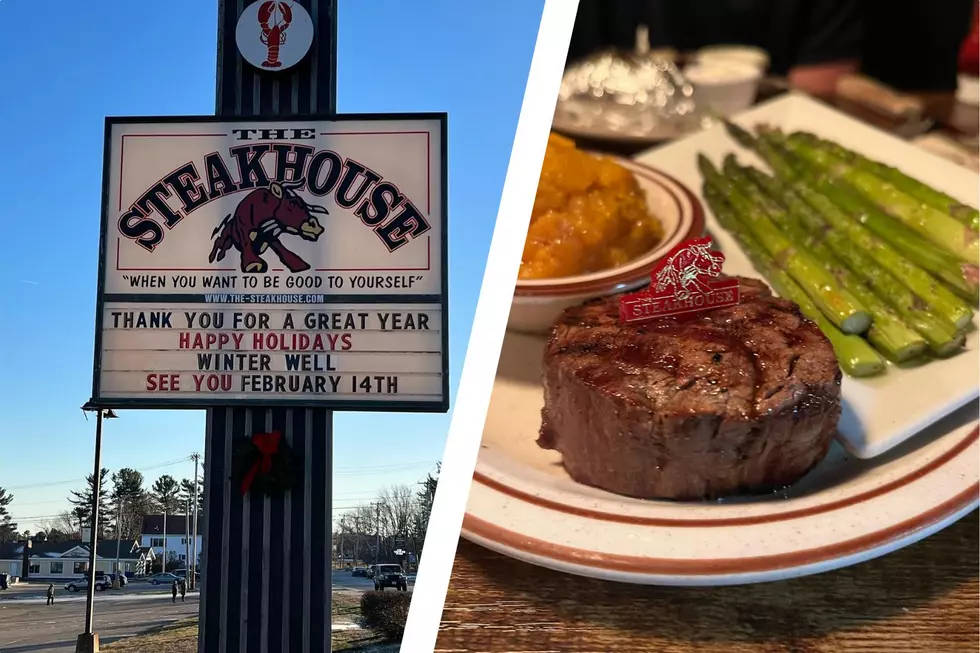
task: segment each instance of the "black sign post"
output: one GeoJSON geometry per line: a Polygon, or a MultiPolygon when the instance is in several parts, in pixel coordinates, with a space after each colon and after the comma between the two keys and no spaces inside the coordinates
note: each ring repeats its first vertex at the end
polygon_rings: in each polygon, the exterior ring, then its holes
{"type": "MultiPolygon", "coordinates": [[[[228,407],[208,409],[206,424],[205,489],[199,643],[200,653],[317,653],[331,650],[331,537],[332,411],[321,408],[228,407]],[[290,491],[279,497],[253,498],[232,488],[232,451],[238,439],[247,438],[254,430],[279,431],[302,463],[292,479],[290,491]]],[[[223,118],[328,115],[336,114],[336,46],[337,0],[297,0],[287,3],[268,3],[274,21],[280,5],[301,5],[313,22],[313,42],[304,59],[289,69],[260,70],[245,60],[235,40],[240,17],[252,3],[247,0],[219,0],[217,52],[216,116],[223,118]]]]}

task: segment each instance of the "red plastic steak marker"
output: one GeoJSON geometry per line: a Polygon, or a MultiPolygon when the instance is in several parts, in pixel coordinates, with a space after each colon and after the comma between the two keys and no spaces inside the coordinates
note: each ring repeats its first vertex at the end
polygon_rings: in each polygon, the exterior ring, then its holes
{"type": "Polygon", "coordinates": [[[651,271],[651,284],[646,290],[625,295],[620,300],[620,322],[631,323],[701,312],[738,304],[740,300],[739,284],[737,279],[719,279],[725,258],[722,253],[710,249],[711,238],[706,237],[684,241],[669,252],[651,271]]]}

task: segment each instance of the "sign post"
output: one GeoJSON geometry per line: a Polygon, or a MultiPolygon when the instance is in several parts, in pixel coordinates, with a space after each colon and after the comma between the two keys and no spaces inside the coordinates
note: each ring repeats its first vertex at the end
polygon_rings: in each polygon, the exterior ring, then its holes
{"type": "Polygon", "coordinates": [[[446,217],[446,114],[336,114],[336,0],[236,3],[219,0],[217,100],[215,116],[107,119],[100,268],[92,405],[109,408],[207,409],[199,650],[214,653],[274,651],[301,653],[330,651],[332,411],[443,412],[448,411],[448,303],[446,217]]]}

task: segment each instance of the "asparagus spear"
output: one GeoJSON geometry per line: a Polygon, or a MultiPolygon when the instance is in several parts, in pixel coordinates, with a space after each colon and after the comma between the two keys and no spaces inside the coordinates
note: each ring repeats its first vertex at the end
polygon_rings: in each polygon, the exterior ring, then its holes
{"type": "Polygon", "coordinates": [[[795,233],[794,240],[812,249],[817,255],[832,261],[841,269],[835,273],[844,285],[856,295],[871,310],[874,320],[868,335],[869,341],[891,360],[901,363],[917,358],[925,352],[926,344],[938,356],[945,356],[960,350],[965,342],[965,336],[952,325],[930,313],[923,302],[840,232],[828,228],[812,208],[779,181],[752,168],[745,174],[782,204],[777,208],[785,218],[779,222],[795,233]],[[889,304],[897,311],[898,315],[888,308],[889,304]],[[905,344],[903,349],[896,349],[901,344],[905,344]],[[922,336],[915,338],[915,331],[922,336]]]}
{"type": "Polygon", "coordinates": [[[730,206],[723,200],[720,192],[705,183],[704,194],[716,218],[736,239],[759,273],[765,277],[780,296],[796,303],[804,315],[815,322],[818,328],[830,341],[842,370],[851,377],[864,377],[879,374],[885,370],[884,359],[860,336],[844,334],[826,318],[792,277],[778,266],[765,249],[738,220],[730,206]]]}
{"type": "Polygon", "coordinates": [[[918,296],[927,301],[935,312],[960,328],[964,328],[972,321],[973,311],[970,304],[962,301],[959,296],[975,302],[978,295],[978,267],[962,263],[955,257],[922,240],[918,235],[879,211],[874,206],[839,183],[816,176],[811,168],[779,146],[777,132],[763,129],[758,139],[735,125],[729,123],[729,132],[742,145],[756,150],[777,174],[793,181],[793,189],[834,228],[842,231],[918,296]],[[939,278],[957,292],[958,297],[935,281],[939,278]]]}
{"type": "Polygon", "coordinates": [[[880,352],[894,362],[905,362],[919,357],[926,351],[926,341],[903,322],[901,318],[860,279],[850,271],[825,242],[811,238],[807,232],[775,196],[753,180],[753,173],[761,174],[757,170],[739,167],[733,155],[725,158],[723,170],[730,179],[744,189],[757,208],[765,212],[783,231],[796,247],[810,251],[825,263],[828,271],[869,310],[873,320],[867,334],[868,341],[880,352]]]}
{"type": "Polygon", "coordinates": [[[784,144],[793,152],[831,176],[841,179],[865,197],[925,238],[954,254],[964,261],[975,265],[980,259],[980,244],[977,233],[965,227],[948,215],[918,201],[889,183],[881,180],[866,171],[860,169],[827,152],[810,146],[798,140],[786,139],[784,144]]]}
{"type": "Polygon", "coordinates": [[[873,160],[833,142],[805,132],[798,132],[789,137],[796,138],[813,146],[821,148],[878,177],[925,204],[950,215],[958,221],[975,231],[980,230],[980,211],[972,207],[963,204],[954,198],[903,173],[895,167],[873,160]]]}
{"type": "Polygon", "coordinates": [[[753,234],[766,248],[769,253],[803,288],[828,319],[845,333],[864,333],[871,324],[871,316],[862,304],[849,292],[841,287],[837,281],[825,268],[823,263],[805,251],[797,250],[764,213],[756,209],[735,184],[729,183],[704,155],[699,154],[698,165],[707,184],[719,190],[751,229],[753,234]]]}

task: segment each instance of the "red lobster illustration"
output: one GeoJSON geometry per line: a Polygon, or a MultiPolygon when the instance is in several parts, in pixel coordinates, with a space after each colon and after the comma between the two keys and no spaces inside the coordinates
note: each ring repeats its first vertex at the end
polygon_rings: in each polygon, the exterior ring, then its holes
{"type": "Polygon", "coordinates": [[[261,41],[267,48],[267,58],[261,65],[266,68],[277,68],[282,66],[279,60],[279,47],[286,42],[286,31],[292,20],[292,12],[290,6],[285,2],[266,1],[261,4],[258,10],[258,21],[262,30],[261,41]]]}

